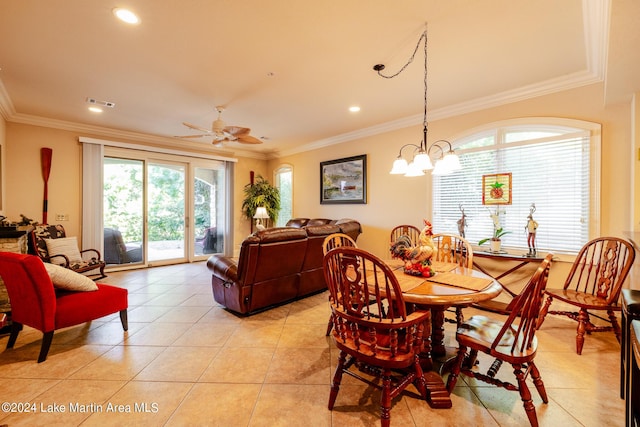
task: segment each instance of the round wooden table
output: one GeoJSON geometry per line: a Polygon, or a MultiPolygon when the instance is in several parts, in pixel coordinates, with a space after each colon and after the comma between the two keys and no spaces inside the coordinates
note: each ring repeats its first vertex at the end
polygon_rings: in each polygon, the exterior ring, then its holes
{"type": "Polygon", "coordinates": [[[425,348],[421,358],[427,382],[427,391],[429,404],[435,408],[448,408],[452,406],[450,397],[443,380],[439,373],[433,369],[432,348],[437,354],[444,353],[443,339],[444,335],[444,311],[450,307],[464,307],[494,298],[501,293],[502,287],[498,281],[485,273],[449,263],[433,262],[432,266],[436,273],[435,277],[429,278],[412,276],[404,273],[403,269],[404,263],[398,259],[385,262],[391,267],[402,289],[405,302],[415,304],[420,307],[430,309],[432,316],[431,324],[425,325],[425,348]]]}

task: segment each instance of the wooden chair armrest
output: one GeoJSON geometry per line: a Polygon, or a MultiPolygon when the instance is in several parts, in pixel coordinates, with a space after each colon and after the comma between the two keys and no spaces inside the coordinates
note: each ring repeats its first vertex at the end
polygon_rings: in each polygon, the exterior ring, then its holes
{"type": "MultiPolygon", "coordinates": [[[[86,249],[80,251],[81,255],[83,255],[86,253],[94,253],[96,254],[95,258],[98,260],[101,260],[101,255],[99,251],[95,249],[86,249]]],[[[94,258],[92,255],[91,258],[94,258]]]]}
{"type": "Polygon", "coordinates": [[[70,267],[70,262],[69,258],[66,255],[60,254],[57,255],[49,256],[47,262],[53,263],[52,260],[54,258],[60,257],[64,259],[64,264],[62,264],[63,267],[68,268],[70,267]]]}
{"type": "Polygon", "coordinates": [[[407,328],[417,324],[430,320],[430,311],[424,311],[418,310],[407,315],[406,320],[400,322],[389,319],[372,318],[371,320],[362,319],[342,312],[341,316],[345,317],[347,320],[363,324],[369,327],[380,329],[396,329],[407,328]]]}

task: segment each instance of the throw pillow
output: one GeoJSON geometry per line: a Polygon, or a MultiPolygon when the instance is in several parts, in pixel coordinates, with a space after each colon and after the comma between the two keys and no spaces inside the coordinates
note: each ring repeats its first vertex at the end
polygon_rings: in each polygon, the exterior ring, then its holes
{"type": "MultiPolygon", "coordinates": [[[[64,237],[66,238],[44,239],[46,244],[49,257],[53,257],[55,255],[64,255],[68,257],[71,264],[83,262],[78,246],[76,237],[64,237]]],[[[51,258],[51,262],[55,264],[61,265],[65,263],[64,258],[60,257],[51,258]]]]}
{"type": "Polygon", "coordinates": [[[53,283],[54,287],[61,289],[72,291],[96,291],[98,288],[95,282],[89,278],[83,275],[66,268],[50,263],[43,263],[53,283]]]}

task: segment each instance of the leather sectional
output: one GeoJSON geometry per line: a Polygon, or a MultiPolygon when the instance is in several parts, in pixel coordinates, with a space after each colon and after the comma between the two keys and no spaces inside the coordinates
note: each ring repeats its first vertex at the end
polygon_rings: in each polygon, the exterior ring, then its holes
{"type": "Polygon", "coordinates": [[[345,233],[356,240],[362,230],[359,222],[351,219],[334,220],[326,219],[309,219],[297,218],[290,221],[287,227],[277,227],[255,232],[244,240],[237,259],[214,253],[208,260],[206,265],[212,273],[212,285],[214,300],[228,309],[239,314],[251,314],[278,305],[320,292],[326,289],[322,268],[323,251],[322,246],[325,237],[334,233],[345,233]]]}

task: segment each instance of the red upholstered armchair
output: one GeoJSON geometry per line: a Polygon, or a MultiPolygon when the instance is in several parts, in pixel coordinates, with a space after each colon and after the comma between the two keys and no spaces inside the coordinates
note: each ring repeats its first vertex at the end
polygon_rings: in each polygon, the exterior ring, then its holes
{"type": "Polygon", "coordinates": [[[38,363],[43,362],[46,358],[55,330],[87,322],[114,313],[119,312],[124,331],[128,329],[127,315],[128,301],[128,290],[104,284],[96,283],[97,291],[67,291],[54,288],[51,278],[41,259],[36,256],[6,252],[0,252],[0,275],[4,281],[9,295],[11,306],[11,332],[6,349],[12,348],[24,324],[44,332],[38,363]]]}

